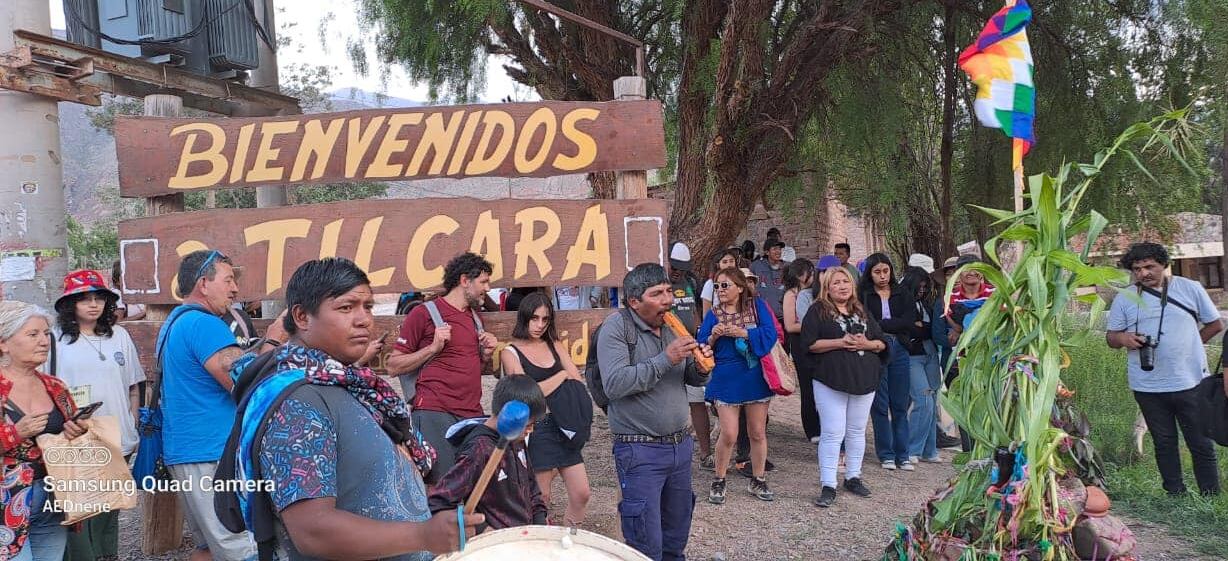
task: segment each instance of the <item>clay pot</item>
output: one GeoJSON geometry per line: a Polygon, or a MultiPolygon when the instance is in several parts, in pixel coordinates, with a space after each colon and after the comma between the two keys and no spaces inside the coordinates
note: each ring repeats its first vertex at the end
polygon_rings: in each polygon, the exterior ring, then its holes
{"type": "Polygon", "coordinates": [[[1104,517],[1109,511],[1111,506],[1111,502],[1105,493],[1099,487],[1093,486],[1086,486],[1087,496],[1086,505],[1083,514],[1090,517],[1104,517]]]}

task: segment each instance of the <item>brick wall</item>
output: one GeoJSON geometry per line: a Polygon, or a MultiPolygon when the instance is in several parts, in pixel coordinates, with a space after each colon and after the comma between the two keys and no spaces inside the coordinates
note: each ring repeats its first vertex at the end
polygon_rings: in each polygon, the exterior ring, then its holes
{"type": "MultiPolygon", "coordinates": [[[[831,197],[822,200],[798,199],[787,212],[779,204],[770,211],[758,203],[752,212],[745,227],[736,239],[735,244],[740,244],[743,240],[751,239],[760,250],[769,228],[775,227],[780,230],[782,241],[796,249],[797,256],[815,260],[821,256],[832,252],[836,243],[845,242],[851,244],[853,261],[864,258],[873,252],[883,250],[885,246],[884,238],[877,228],[861,217],[850,214],[848,209],[838,200],[831,197]]],[[[672,201],[672,191],[668,184],[649,187],[649,197],[672,201]]]]}

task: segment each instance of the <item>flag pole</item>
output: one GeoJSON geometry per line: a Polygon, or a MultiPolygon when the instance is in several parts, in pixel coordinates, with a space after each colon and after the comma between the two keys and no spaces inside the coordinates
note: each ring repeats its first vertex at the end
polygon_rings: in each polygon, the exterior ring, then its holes
{"type": "Polygon", "coordinates": [[[1023,161],[1024,140],[1015,137],[1012,141],[1014,189],[1014,206],[1016,212],[1022,212],[1023,208],[1024,177],[1023,161]]]}

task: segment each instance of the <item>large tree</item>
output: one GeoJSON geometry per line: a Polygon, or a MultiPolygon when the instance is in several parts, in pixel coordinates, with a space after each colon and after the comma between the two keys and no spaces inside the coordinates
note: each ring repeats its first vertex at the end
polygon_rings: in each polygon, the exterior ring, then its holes
{"type": "MultiPolygon", "coordinates": [[[[677,151],[672,231],[690,241],[698,256],[709,255],[733,241],[756,204],[779,177],[789,175],[803,127],[827,100],[825,82],[835,67],[868,57],[879,47],[868,39],[909,0],[634,0],[628,1],[576,0],[553,2],[560,7],[645,41],[650,96],[665,100],[670,124],[670,145],[677,151]]],[[[363,19],[377,32],[383,61],[404,65],[411,78],[427,81],[435,94],[456,99],[473,99],[483,85],[481,70],[490,54],[509,57],[505,69],[514,80],[531,87],[544,99],[611,100],[613,79],[633,73],[634,51],[614,39],[518,3],[492,0],[433,2],[422,0],[362,0],[363,19]]],[[[594,194],[610,196],[612,184],[596,177],[594,194]]]]}

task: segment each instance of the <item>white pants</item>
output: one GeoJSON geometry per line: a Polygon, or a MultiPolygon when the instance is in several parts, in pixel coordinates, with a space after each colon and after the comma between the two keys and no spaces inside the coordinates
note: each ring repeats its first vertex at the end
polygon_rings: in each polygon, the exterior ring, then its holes
{"type": "Polygon", "coordinates": [[[875,394],[854,395],[834,390],[814,379],[813,383],[815,403],[821,422],[821,434],[817,452],[820,469],[821,485],[836,488],[837,472],[841,441],[845,447],[845,457],[846,479],[860,478],[866,445],[866,429],[875,394]]]}

